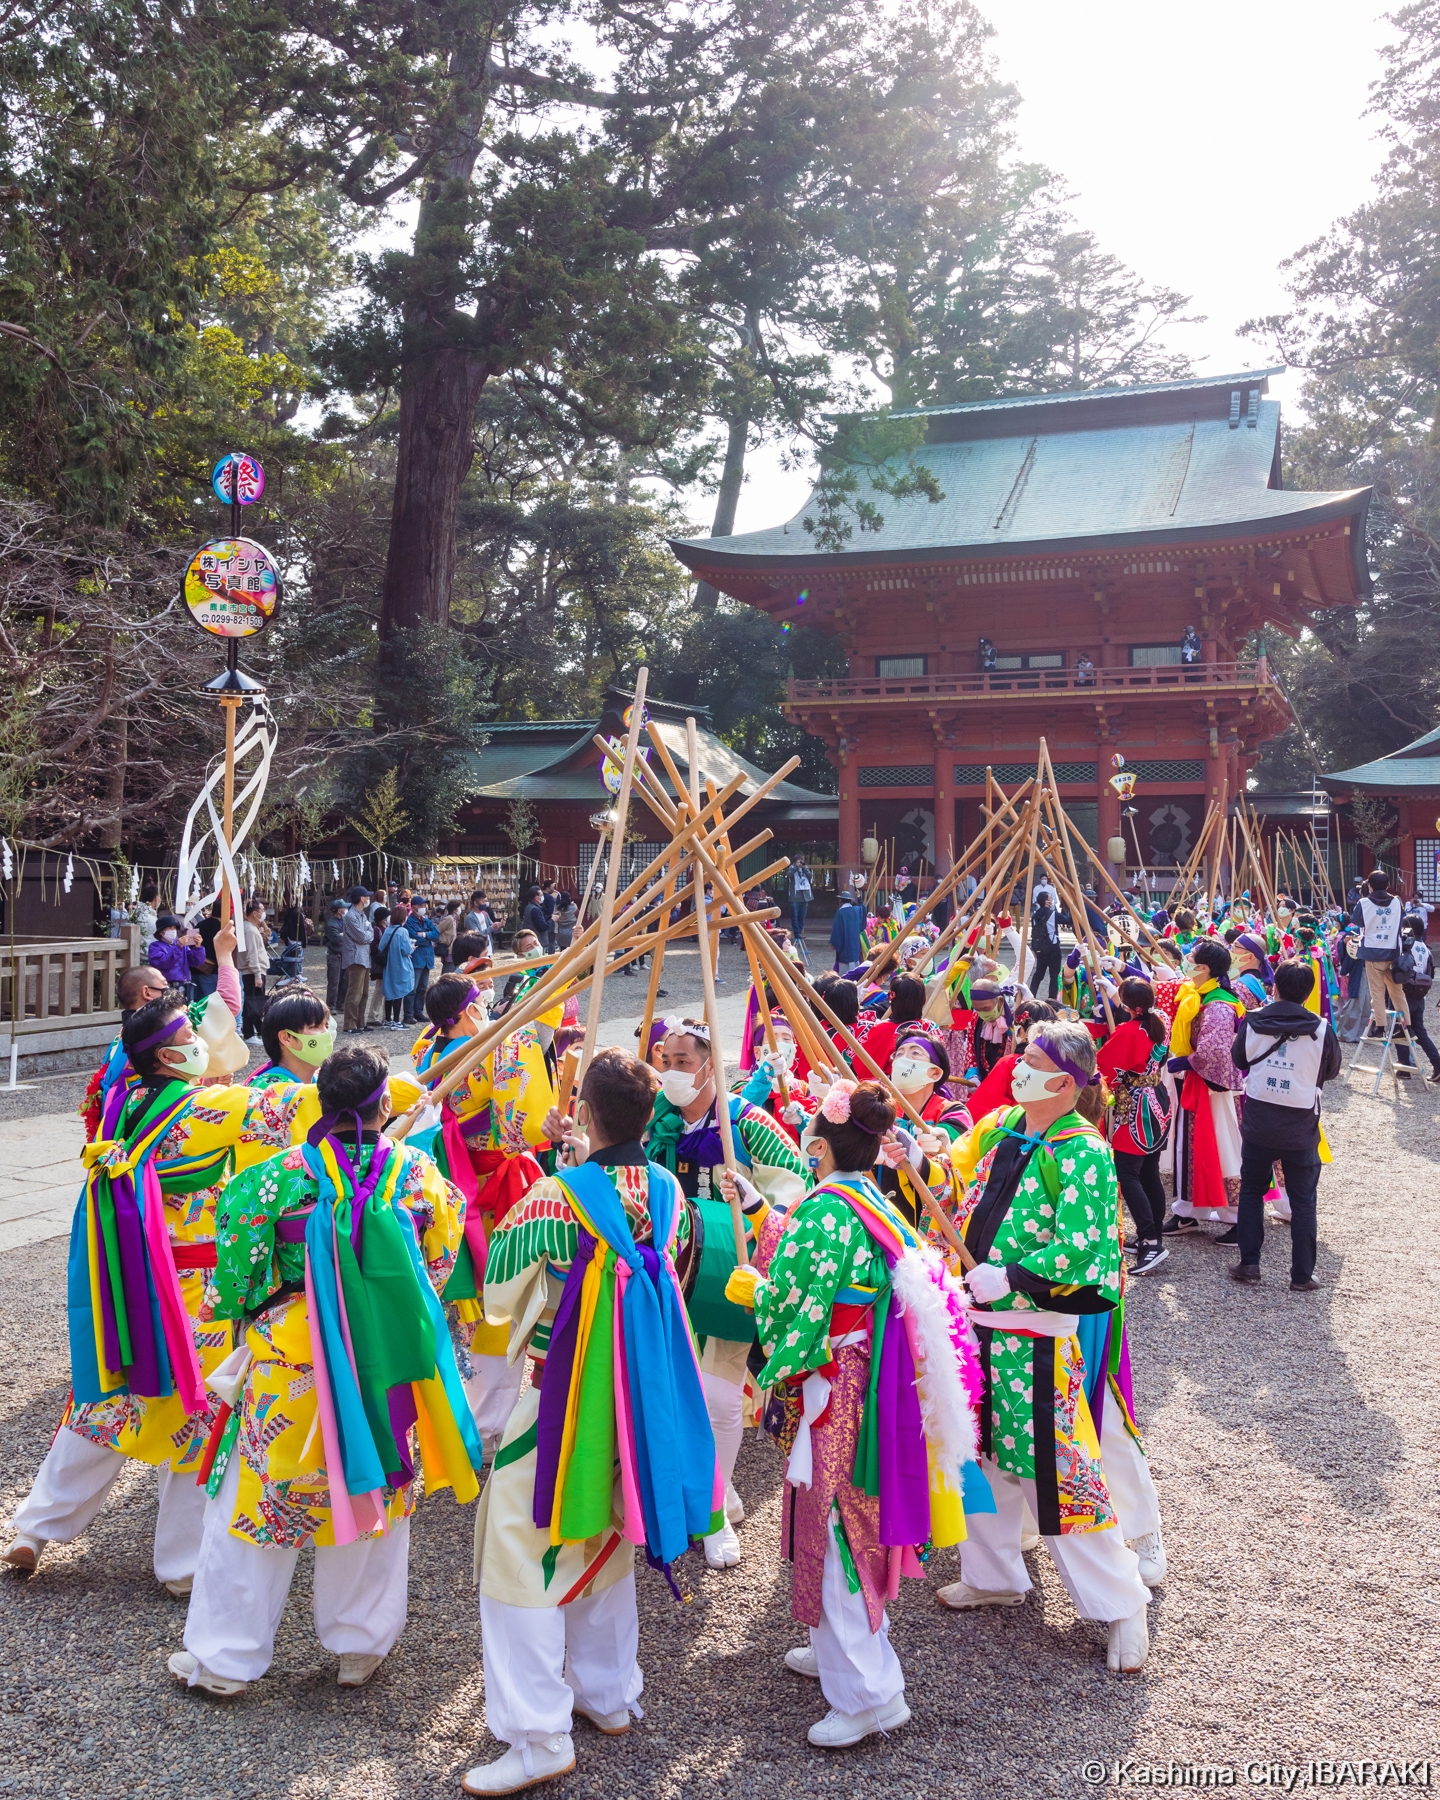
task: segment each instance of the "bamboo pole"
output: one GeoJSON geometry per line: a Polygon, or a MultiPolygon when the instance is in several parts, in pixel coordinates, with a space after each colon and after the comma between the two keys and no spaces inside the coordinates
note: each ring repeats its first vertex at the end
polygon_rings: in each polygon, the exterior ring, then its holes
{"type": "MultiPolygon", "coordinates": [[[[712,1071],[716,1094],[716,1112],[726,1169],[733,1178],[730,1205],[737,1265],[748,1266],[749,1258],[744,1219],[737,1191],[733,1186],[736,1165],[734,1134],[711,955],[711,930],[719,921],[710,919],[704,902],[704,884],[697,845],[692,879],[697,899],[697,914],[701,943],[701,968],[706,1020],[709,1027],[712,1071]]],[[[698,815],[700,808],[700,775],[697,752],[697,728],[693,716],[686,719],[690,811],[698,815]]],[[[718,907],[721,897],[717,881],[714,901],[718,907]]]]}
{"type": "Polygon", "coordinates": [[[582,1081],[593,1055],[599,1029],[605,972],[614,915],[620,865],[634,777],[633,773],[642,724],[643,705],[648,681],[648,670],[643,664],[638,672],[616,806],[616,818],[612,834],[612,846],[595,955],[596,974],[587,1008],[587,1019],[577,1079],[582,1081]]]}
{"type": "MultiPolygon", "coordinates": [[[[1069,839],[1062,826],[1056,821],[1052,810],[1052,823],[1060,840],[1061,850],[1070,874],[1084,935],[1094,957],[1093,973],[1095,986],[1098,990],[1107,1024],[1113,1032],[1115,1022],[1107,993],[1102,983],[1101,952],[1090,921],[1085,897],[1069,839]]],[[[1052,809],[1057,809],[1059,805],[1053,768],[1046,740],[1042,737],[1040,741],[1040,753],[1048,780],[1045,785],[1046,800],[1052,809]]],[[[1108,953],[1108,926],[1106,936],[1106,953],[1108,953]]]]}

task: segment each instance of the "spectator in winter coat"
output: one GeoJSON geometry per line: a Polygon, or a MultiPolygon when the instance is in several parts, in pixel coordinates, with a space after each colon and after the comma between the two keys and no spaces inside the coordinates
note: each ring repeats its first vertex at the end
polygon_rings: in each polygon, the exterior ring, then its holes
{"type": "Polygon", "coordinates": [[[412,899],[410,914],[405,923],[413,942],[412,961],[415,977],[415,986],[406,1003],[404,1017],[407,1022],[419,1019],[424,1012],[424,997],[431,980],[439,944],[438,924],[429,915],[429,903],[421,897],[412,899]]]}
{"type": "Polygon", "coordinates": [[[347,1032],[356,1032],[364,1028],[370,981],[371,955],[374,933],[368,914],[370,891],[358,886],[348,891],[349,907],[343,918],[344,947],[342,953],[342,966],[346,973],[347,985],[345,999],[344,1027],[347,1032]]]}
{"type": "Polygon", "coordinates": [[[460,901],[450,901],[436,920],[438,939],[438,952],[442,968],[447,971],[453,967],[453,946],[460,927],[460,901]]]}
{"type": "Polygon", "coordinates": [[[1241,1117],[1241,1167],[1237,1231],[1241,1260],[1230,1270],[1233,1279],[1246,1284],[1260,1283],[1264,1229],[1263,1205],[1275,1161],[1281,1162],[1291,1213],[1291,1291],[1313,1291],[1321,1285],[1313,1278],[1317,1243],[1316,1198],[1320,1166],[1320,1092],[1324,1083],[1340,1074],[1340,1044],[1330,1024],[1305,1006],[1316,979],[1309,963],[1288,962],[1275,969],[1275,1001],[1247,1014],[1235,1035],[1230,1057],[1245,1079],[1245,1102],[1241,1117]]]}
{"type": "Polygon", "coordinates": [[[382,966],[385,1003],[385,1028],[398,1030],[414,1023],[413,1010],[409,1005],[416,984],[413,962],[414,941],[407,928],[407,909],[399,902],[384,927],[377,948],[377,956],[382,966]]]}
{"type": "MultiPolygon", "coordinates": [[[[1408,913],[1402,922],[1401,950],[1396,969],[1408,1003],[1411,1037],[1428,1057],[1432,1065],[1431,1084],[1440,1084],[1440,1054],[1426,1029],[1424,1015],[1425,1001],[1433,983],[1435,968],[1434,958],[1425,941],[1426,919],[1422,913],[1408,913]]],[[[1399,1048],[1403,1056],[1407,1052],[1403,1043],[1399,1048]]]]}
{"type": "Polygon", "coordinates": [[[344,920],[347,902],[336,897],[327,907],[323,928],[326,953],[327,1004],[332,1014],[338,1016],[343,1006],[349,976],[343,961],[345,943],[344,920]]]}
{"type": "Polygon", "coordinates": [[[863,906],[853,894],[842,893],[829,936],[829,942],[836,952],[834,966],[836,970],[847,971],[862,961],[861,936],[865,916],[863,906]]]}
{"type": "Polygon", "coordinates": [[[158,914],[156,904],[158,897],[158,884],[152,879],[147,879],[140,888],[139,900],[135,913],[135,922],[140,926],[140,941],[142,957],[146,955],[158,929],[158,914]]]}
{"type": "Polygon", "coordinates": [[[235,966],[241,975],[243,992],[241,1034],[252,1047],[264,1047],[259,1031],[264,1009],[265,984],[270,962],[267,944],[270,933],[267,925],[265,902],[255,897],[246,905],[243,936],[235,957],[235,966]]]}
{"type": "Polygon", "coordinates": [[[205,958],[201,936],[195,929],[182,934],[179,921],[171,912],[157,915],[156,932],[145,959],[148,964],[160,971],[168,983],[188,991],[190,984],[203,966],[205,958]]]}
{"type": "Polygon", "coordinates": [[[1060,936],[1060,919],[1049,889],[1041,888],[1036,891],[1032,916],[1030,940],[1037,961],[1030,983],[1033,993],[1039,998],[1041,980],[1048,976],[1050,1001],[1059,1000],[1063,951],[1060,936]]]}

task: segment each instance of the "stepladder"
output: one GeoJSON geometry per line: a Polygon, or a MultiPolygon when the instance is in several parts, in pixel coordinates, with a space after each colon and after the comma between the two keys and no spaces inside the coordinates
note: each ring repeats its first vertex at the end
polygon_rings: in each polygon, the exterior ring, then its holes
{"type": "Polygon", "coordinates": [[[1357,1041],[1341,1084],[1348,1087],[1352,1074],[1373,1073],[1372,1097],[1378,1095],[1381,1080],[1388,1072],[1398,1088],[1402,1077],[1413,1077],[1418,1071],[1397,1061],[1395,1051],[1397,1029],[1400,1043],[1409,1044],[1408,1022],[1395,1009],[1387,1009],[1384,1033],[1378,1037],[1365,1034],[1357,1041]],[[1378,1062],[1373,1064],[1362,1060],[1366,1050],[1379,1051],[1378,1062]]]}

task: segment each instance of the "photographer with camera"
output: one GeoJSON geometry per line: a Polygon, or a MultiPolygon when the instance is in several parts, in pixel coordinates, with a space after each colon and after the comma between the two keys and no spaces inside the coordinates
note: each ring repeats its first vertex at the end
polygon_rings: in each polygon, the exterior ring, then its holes
{"type": "Polygon", "coordinates": [[[1315,984],[1315,970],[1307,963],[1291,961],[1275,969],[1275,1001],[1248,1013],[1235,1033],[1230,1060],[1245,1075],[1245,1098],[1241,1118],[1241,1167],[1236,1226],[1241,1259],[1229,1272],[1241,1284],[1259,1284],[1264,1235],[1264,1199],[1276,1160],[1280,1162],[1291,1210],[1291,1292],[1313,1292],[1321,1285],[1313,1278],[1317,1244],[1316,1197],[1320,1167],[1320,1089],[1341,1071],[1340,1043],[1330,1023],[1305,1006],[1315,984]]]}

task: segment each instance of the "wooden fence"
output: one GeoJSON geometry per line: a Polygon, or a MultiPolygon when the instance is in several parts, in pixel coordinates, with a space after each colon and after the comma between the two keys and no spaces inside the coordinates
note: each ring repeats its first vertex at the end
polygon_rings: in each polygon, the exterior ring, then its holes
{"type": "Polygon", "coordinates": [[[140,927],[129,924],[118,938],[16,940],[13,950],[8,940],[0,940],[0,1049],[8,1056],[13,1031],[22,1056],[87,1048],[107,1043],[121,1027],[116,991],[119,973],[140,960],[140,927]]]}

